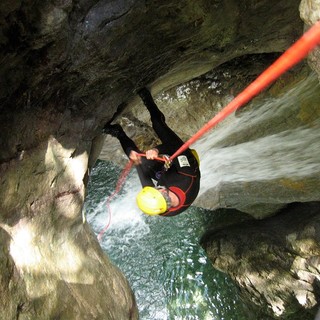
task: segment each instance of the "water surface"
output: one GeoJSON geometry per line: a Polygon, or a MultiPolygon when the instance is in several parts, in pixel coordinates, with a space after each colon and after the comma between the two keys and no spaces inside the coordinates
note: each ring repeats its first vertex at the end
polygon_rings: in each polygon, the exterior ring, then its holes
{"type": "MultiPolygon", "coordinates": [[[[135,204],[135,195],[140,189],[138,179],[133,169],[122,192],[111,204],[111,223],[103,237],[101,244],[104,250],[111,259],[122,271],[126,276],[135,294],[140,314],[140,320],[160,319],[197,319],[201,320],[212,319],[241,320],[247,319],[245,308],[238,296],[236,288],[227,276],[214,269],[199,244],[199,239],[206,230],[206,226],[218,218],[208,211],[194,207],[189,208],[186,212],[175,217],[150,217],[140,213],[135,204]]],[[[99,161],[93,170],[85,207],[88,220],[97,234],[101,231],[108,221],[109,215],[106,205],[107,195],[112,194],[121,169],[108,162],[99,161]]]]}

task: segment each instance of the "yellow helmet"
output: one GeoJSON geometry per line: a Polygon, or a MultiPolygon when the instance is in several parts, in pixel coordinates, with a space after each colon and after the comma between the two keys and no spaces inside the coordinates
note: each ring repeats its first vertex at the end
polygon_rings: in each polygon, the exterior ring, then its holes
{"type": "Polygon", "coordinates": [[[165,212],[169,209],[171,205],[170,203],[170,199],[168,195],[163,193],[157,189],[153,187],[145,186],[139,193],[136,198],[138,207],[146,214],[151,215],[157,215],[161,214],[165,212]]]}

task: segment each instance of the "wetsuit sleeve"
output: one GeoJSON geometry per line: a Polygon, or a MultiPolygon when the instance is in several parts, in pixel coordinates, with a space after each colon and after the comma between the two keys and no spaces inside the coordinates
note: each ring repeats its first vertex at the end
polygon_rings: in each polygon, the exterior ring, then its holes
{"type": "Polygon", "coordinates": [[[136,168],[140,181],[140,182],[143,188],[144,187],[149,186],[154,187],[154,185],[150,177],[148,177],[143,171],[143,167],[142,169],[141,165],[137,165],[136,168]]]}
{"type": "Polygon", "coordinates": [[[137,166],[136,167],[141,184],[143,187],[148,186],[154,187],[153,179],[158,181],[157,176],[157,172],[162,169],[163,164],[160,162],[153,160],[149,160],[143,157],[141,159],[141,164],[137,166]]]}

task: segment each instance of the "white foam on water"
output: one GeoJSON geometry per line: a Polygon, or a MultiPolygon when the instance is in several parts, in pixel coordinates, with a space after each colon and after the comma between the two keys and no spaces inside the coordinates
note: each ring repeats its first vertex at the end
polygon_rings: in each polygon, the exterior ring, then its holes
{"type": "Polygon", "coordinates": [[[140,183],[136,175],[132,175],[127,180],[120,195],[115,196],[110,203],[110,212],[107,206],[108,195],[97,204],[93,211],[93,213],[88,216],[88,221],[98,233],[106,226],[109,221],[111,214],[111,219],[110,224],[103,237],[103,246],[111,248],[114,242],[114,238],[121,237],[122,241],[125,242],[135,241],[140,238],[149,233],[150,230],[148,225],[145,220],[145,217],[137,207],[136,202],[136,196],[141,188],[140,183]]]}

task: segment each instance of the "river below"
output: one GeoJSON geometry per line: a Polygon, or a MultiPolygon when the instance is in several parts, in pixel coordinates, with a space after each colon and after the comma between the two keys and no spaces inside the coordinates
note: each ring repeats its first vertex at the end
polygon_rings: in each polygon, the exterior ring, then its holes
{"type": "Polygon", "coordinates": [[[134,170],[130,174],[123,190],[111,203],[109,213],[106,203],[108,197],[114,190],[121,169],[109,162],[99,161],[92,172],[85,208],[88,220],[97,235],[103,229],[111,215],[110,225],[101,239],[101,245],[103,249],[113,262],[120,268],[127,278],[134,292],[138,306],[141,320],[190,319],[208,320],[215,319],[220,320],[224,319],[246,320],[248,313],[237,293],[237,289],[227,276],[213,268],[204,251],[199,244],[199,239],[206,230],[206,226],[213,223],[215,219],[221,219],[222,211],[215,215],[201,208],[192,207],[182,214],[172,218],[150,217],[140,213],[135,204],[135,196],[139,189],[139,182],[134,170]]]}

